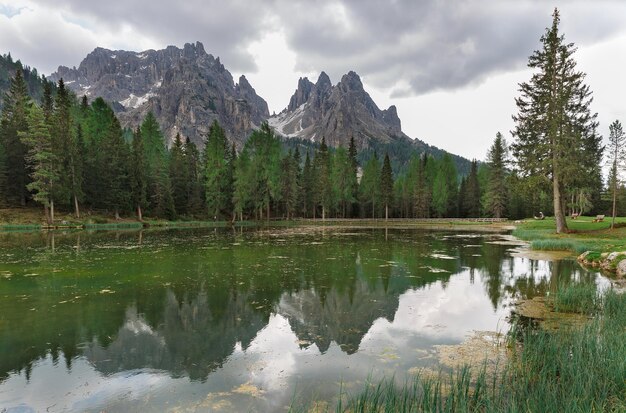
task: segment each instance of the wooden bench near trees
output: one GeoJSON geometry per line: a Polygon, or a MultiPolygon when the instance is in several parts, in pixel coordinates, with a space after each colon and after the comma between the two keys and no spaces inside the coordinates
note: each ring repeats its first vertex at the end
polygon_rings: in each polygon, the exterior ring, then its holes
{"type": "Polygon", "coordinates": [[[592,222],[602,222],[604,220],[605,216],[606,215],[597,215],[595,219],[592,220],[592,222]]]}

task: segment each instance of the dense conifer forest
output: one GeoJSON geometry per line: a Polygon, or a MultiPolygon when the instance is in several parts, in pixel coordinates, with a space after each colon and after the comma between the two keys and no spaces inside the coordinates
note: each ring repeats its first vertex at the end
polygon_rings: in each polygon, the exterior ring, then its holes
{"type": "Polygon", "coordinates": [[[618,178],[623,148],[621,125],[617,120],[611,128],[613,146],[605,154],[611,159],[609,178],[603,183],[602,171],[604,150],[595,115],[590,111],[591,93],[573,57],[575,50],[558,31],[559,17],[555,10],[553,24],[541,39],[542,48],[530,57],[528,66],[536,70],[529,82],[521,84],[512,142],[498,132],[484,162],[472,161],[469,173],[459,173],[451,154],[438,158],[422,153],[403,154],[408,161],[394,169],[388,153],[358,153],[353,140],[348,148],[329,148],[323,137],[319,145],[281,139],[266,123],[251,134],[242,148],[236,148],[217,121],[211,124],[204,149],[178,135],[169,148],[154,115],[150,112],[136,130],[123,129],[110,106],[101,97],[91,101],[74,97],[61,80],[55,85],[5,54],[0,65],[0,83],[5,83],[0,131],[0,202],[5,208],[39,204],[44,208],[47,222],[55,222],[55,209],[72,210],[78,218],[86,211],[96,211],[124,217],[178,219],[241,220],[285,218],[375,218],[490,217],[526,218],[540,212],[557,217],[557,231],[566,231],[565,214],[609,214],[614,203],[617,215],[626,215],[626,188],[618,178]]]}

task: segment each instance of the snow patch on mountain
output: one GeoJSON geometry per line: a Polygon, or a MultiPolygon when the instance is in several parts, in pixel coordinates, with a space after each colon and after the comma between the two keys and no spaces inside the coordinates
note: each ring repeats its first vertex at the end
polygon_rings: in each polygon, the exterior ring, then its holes
{"type": "Polygon", "coordinates": [[[304,103],[291,113],[286,111],[274,116],[270,117],[268,121],[269,126],[273,128],[278,133],[287,137],[300,137],[303,131],[302,120],[307,104],[308,103],[304,103]]]}

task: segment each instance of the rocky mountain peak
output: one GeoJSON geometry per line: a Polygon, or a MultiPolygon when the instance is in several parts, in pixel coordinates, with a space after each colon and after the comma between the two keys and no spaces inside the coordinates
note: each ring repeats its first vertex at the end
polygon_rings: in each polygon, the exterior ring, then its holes
{"type": "Polygon", "coordinates": [[[278,115],[269,119],[269,123],[279,133],[285,136],[320,141],[323,135],[330,146],[347,146],[352,135],[360,148],[368,147],[371,140],[387,144],[397,138],[408,139],[401,131],[401,124],[394,105],[384,111],[379,108],[364,89],[362,81],[357,73],[351,71],[344,75],[336,86],[332,86],[330,79],[323,71],[314,85],[307,78],[301,78],[287,108],[278,115]]]}
{"type": "Polygon", "coordinates": [[[190,43],[186,43],[183,48],[183,55],[185,58],[192,59],[196,58],[200,56],[203,56],[207,54],[202,43],[198,41],[194,44],[190,43]]]}
{"type": "Polygon", "coordinates": [[[322,71],[319,76],[317,81],[315,85],[318,89],[323,90],[331,89],[332,85],[330,78],[324,71],[322,71]]]}
{"type": "Polygon", "coordinates": [[[401,135],[401,122],[399,117],[397,113],[397,109],[395,105],[391,105],[387,110],[382,111],[383,116],[383,120],[396,134],[401,135]]]}
{"type": "Polygon", "coordinates": [[[169,46],[161,50],[149,50],[138,52],[97,48],[87,55],[78,68],[61,67],[48,78],[54,82],[63,77],[67,86],[79,96],[85,95],[90,99],[100,96],[112,104],[123,126],[134,128],[142,121],[148,111],[154,112],[169,142],[179,133],[202,147],[211,122],[216,119],[222,124],[230,138],[240,145],[254,128],[270,116],[267,105],[243,75],[235,85],[232,75],[217,58],[207,54],[201,42],[186,43],[182,48],[169,46]]]}
{"type": "Polygon", "coordinates": [[[362,82],[358,74],[353,71],[351,71],[343,76],[338,86],[345,91],[362,91],[364,90],[362,82]]]}
{"type": "Polygon", "coordinates": [[[295,110],[300,106],[307,102],[313,90],[316,86],[306,77],[299,79],[297,88],[294,94],[291,98],[287,110],[290,111],[295,110]]]}

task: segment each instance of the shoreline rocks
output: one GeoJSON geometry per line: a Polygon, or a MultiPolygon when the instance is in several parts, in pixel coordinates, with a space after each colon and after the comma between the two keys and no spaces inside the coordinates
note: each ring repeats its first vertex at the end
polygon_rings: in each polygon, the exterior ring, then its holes
{"type": "Polygon", "coordinates": [[[595,268],[599,268],[604,271],[616,274],[617,278],[626,278],[626,251],[604,253],[600,253],[593,251],[587,251],[581,255],[576,259],[583,265],[595,268]]]}

